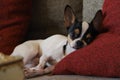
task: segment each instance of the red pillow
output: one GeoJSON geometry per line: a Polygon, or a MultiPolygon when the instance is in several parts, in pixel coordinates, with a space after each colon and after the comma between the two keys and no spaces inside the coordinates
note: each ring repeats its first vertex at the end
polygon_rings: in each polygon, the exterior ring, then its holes
{"type": "Polygon", "coordinates": [[[108,77],[120,77],[120,22],[119,24],[120,18],[120,9],[119,11],[120,5],[120,0],[105,0],[105,2],[103,8],[103,12],[105,16],[104,23],[103,21],[103,26],[109,29],[109,31],[107,33],[101,34],[89,45],[84,48],[78,50],[72,53],[66,57],[61,61],[57,64],[53,72],[53,74],[70,74],[87,75],[97,76],[108,77]]]}
{"type": "Polygon", "coordinates": [[[31,12],[31,0],[1,0],[0,3],[0,52],[2,52],[6,54],[10,54],[16,45],[17,45],[23,41],[26,33],[30,18],[31,12]]]}
{"type": "Polygon", "coordinates": [[[120,0],[115,0],[117,1],[111,0],[105,0],[103,7],[103,13],[105,18],[104,19],[103,26],[108,28],[110,31],[112,33],[120,35],[120,0]]]}

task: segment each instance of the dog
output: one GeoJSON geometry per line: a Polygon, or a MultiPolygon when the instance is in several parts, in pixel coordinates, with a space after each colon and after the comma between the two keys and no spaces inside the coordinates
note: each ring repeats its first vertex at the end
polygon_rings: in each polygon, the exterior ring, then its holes
{"type": "Polygon", "coordinates": [[[38,75],[41,75],[52,72],[56,64],[60,61],[66,56],[71,53],[77,50],[78,49],[82,48],[91,43],[96,37],[96,36],[102,32],[102,28],[101,26],[103,18],[101,10],[97,11],[96,15],[95,16],[91,22],[92,23],[88,23],[84,21],[79,21],[76,17],[72,8],[68,5],[67,5],[64,10],[64,24],[67,30],[67,32],[68,36],[66,36],[58,34],[51,36],[43,40],[41,39],[37,40],[33,40],[27,41],[15,47],[11,56],[22,56],[23,58],[23,62],[26,68],[25,73],[27,77],[38,75]],[[36,63],[36,61],[38,61],[37,64],[38,65],[32,65],[36,63]],[[34,73],[30,75],[29,73],[34,73]],[[38,59],[36,60],[34,59],[38,59]]]}

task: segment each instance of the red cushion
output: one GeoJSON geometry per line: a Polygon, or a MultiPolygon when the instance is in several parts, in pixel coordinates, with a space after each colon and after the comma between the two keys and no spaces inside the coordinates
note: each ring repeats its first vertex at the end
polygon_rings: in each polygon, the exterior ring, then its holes
{"type": "Polygon", "coordinates": [[[14,48],[14,47],[20,43],[24,40],[25,34],[26,33],[30,18],[31,10],[31,0],[1,0],[0,3],[0,52],[2,52],[6,54],[10,54],[14,48]]]}
{"type": "Polygon", "coordinates": [[[110,31],[112,33],[120,35],[120,0],[115,0],[117,1],[111,0],[105,0],[105,2],[103,6],[103,13],[105,18],[104,19],[103,26],[108,28],[110,31]]]}
{"type": "Polygon", "coordinates": [[[105,0],[105,2],[103,6],[103,12],[105,16],[103,23],[103,26],[109,29],[109,31],[105,33],[101,34],[89,45],[84,48],[78,50],[72,53],[66,57],[61,61],[57,64],[53,72],[53,74],[70,74],[87,75],[99,76],[108,77],[120,77],[120,34],[120,22],[119,24],[120,16],[120,9],[119,11],[120,5],[120,0],[105,0]]]}

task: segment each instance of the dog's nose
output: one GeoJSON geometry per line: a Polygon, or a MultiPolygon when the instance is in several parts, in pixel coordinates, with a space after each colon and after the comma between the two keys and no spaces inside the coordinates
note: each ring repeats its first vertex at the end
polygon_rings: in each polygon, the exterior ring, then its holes
{"type": "Polygon", "coordinates": [[[78,49],[84,47],[84,43],[82,41],[78,40],[76,43],[75,48],[78,49]]]}

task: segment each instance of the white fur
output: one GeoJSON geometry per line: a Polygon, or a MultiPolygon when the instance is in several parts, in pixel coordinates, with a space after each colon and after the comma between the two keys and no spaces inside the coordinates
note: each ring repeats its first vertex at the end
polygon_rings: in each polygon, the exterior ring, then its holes
{"type": "MultiPolygon", "coordinates": [[[[53,36],[46,38],[48,39],[42,40],[35,40],[27,41],[21,44],[16,47],[11,55],[12,56],[21,56],[23,57],[23,61],[26,66],[32,59],[33,58],[38,54],[42,56],[39,58],[39,64],[35,67],[31,68],[31,69],[40,70],[38,69],[43,69],[46,64],[49,60],[50,59],[54,60],[50,62],[55,62],[55,64],[59,62],[63,57],[76,50],[72,48],[68,45],[67,46],[66,51],[66,55],[64,55],[63,51],[63,47],[66,43],[67,41],[67,37],[62,35],[53,35],[53,36]]],[[[52,64],[54,63],[49,63],[52,64]]]]}

